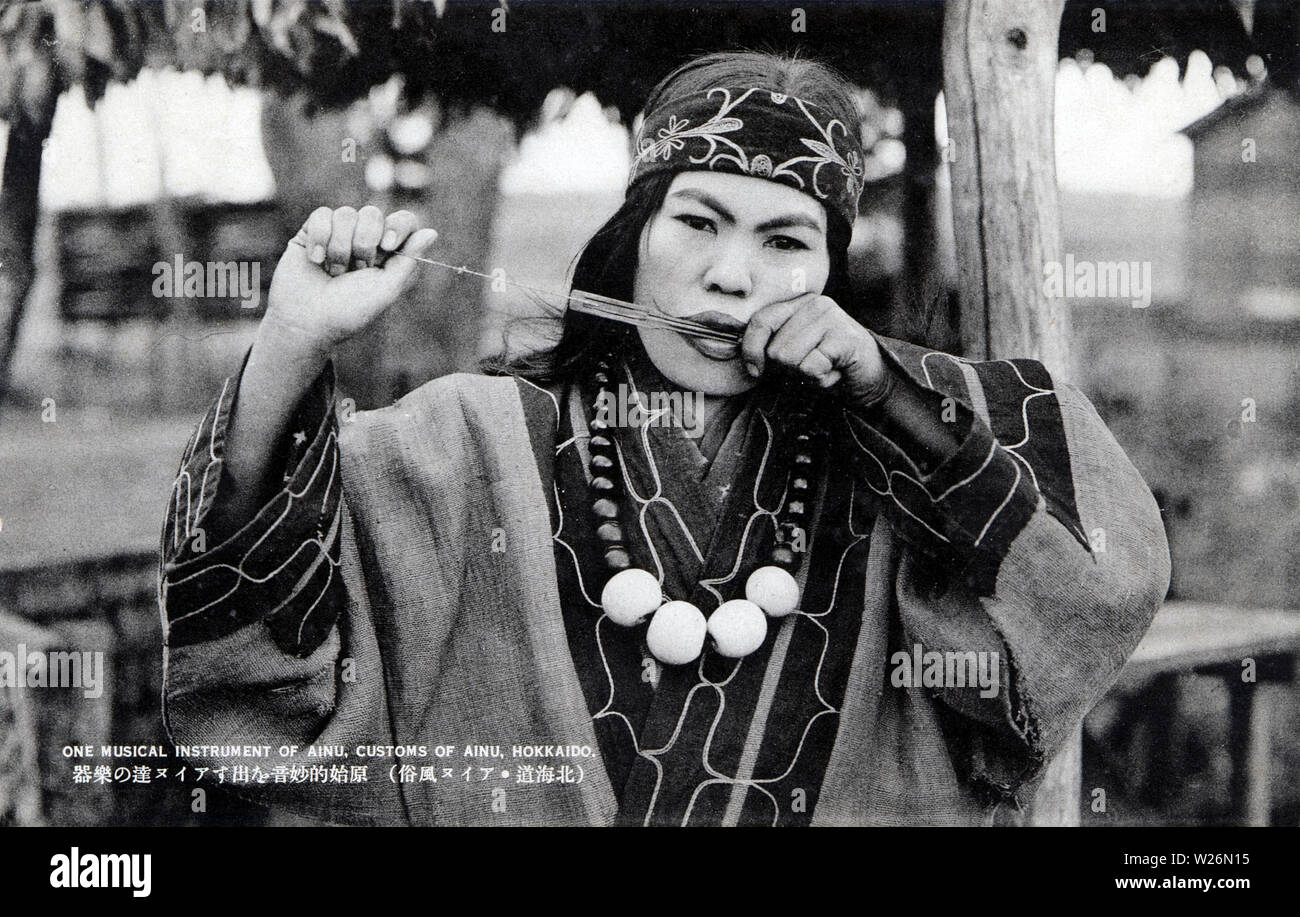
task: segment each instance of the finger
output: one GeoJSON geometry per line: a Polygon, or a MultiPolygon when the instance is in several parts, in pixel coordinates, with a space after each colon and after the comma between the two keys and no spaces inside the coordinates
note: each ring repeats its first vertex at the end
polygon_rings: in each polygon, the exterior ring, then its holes
{"type": "Polygon", "coordinates": [[[831,358],[815,347],[804,356],[797,368],[804,375],[813,380],[824,388],[829,387],[826,380],[833,374],[838,378],[838,373],[831,358]]]}
{"type": "Polygon", "coordinates": [[[366,267],[373,266],[376,256],[377,248],[384,231],[384,216],[377,206],[368,205],[359,210],[352,241],[351,255],[353,260],[366,267]]]}
{"type": "MultiPolygon", "coordinates": [[[[409,283],[419,263],[411,257],[394,257],[389,259],[381,270],[392,293],[399,291],[409,283]]],[[[423,228],[410,235],[400,250],[403,255],[420,256],[436,240],[438,233],[430,228],[423,228]]]]}
{"type": "Polygon", "coordinates": [[[743,359],[751,375],[755,377],[762,374],[766,367],[766,349],[770,339],[799,308],[806,299],[806,295],[793,299],[770,304],[760,309],[751,316],[741,340],[741,350],[743,359]]]}
{"type": "Polygon", "coordinates": [[[409,237],[401,250],[406,255],[422,255],[428,250],[440,234],[432,228],[423,228],[409,237]]]}
{"type": "Polygon", "coordinates": [[[349,265],[352,249],[353,237],[358,219],[358,212],[353,207],[341,207],[334,210],[332,214],[330,235],[326,250],[329,269],[332,276],[345,271],[349,265]]]}
{"type": "MultiPolygon", "coordinates": [[[[783,325],[768,343],[767,350],[768,358],[795,369],[831,332],[828,320],[828,311],[819,299],[802,307],[783,325]]],[[[833,350],[827,349],[827,354],[833,354],[833,350]]]]}
{"type": "Polygon", "coordinates": [[[320,207],[313,211],[299,233],[305,235],[304,243],[308,253],[309,260],[316,264],[323,264],[326,258],[326,247],[329,241],[331,233],[333,211],[327,207],[320,207]]]}
{"type": "Polygon", "coordinates": [[[406,240],[418,227],[418,222],[414,214],[406,210],[400,210],[392,213],[387,217],[384,223],[384,232],[379,247],[386,251],[394,251],[402,247],[406,240]]]}

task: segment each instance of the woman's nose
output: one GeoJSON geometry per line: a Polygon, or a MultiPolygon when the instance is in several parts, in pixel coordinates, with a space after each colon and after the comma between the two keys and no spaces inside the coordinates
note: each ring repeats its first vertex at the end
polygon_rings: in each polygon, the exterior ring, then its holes
{"type": "Polygon", "coordinates": [[[752,292],[753,281],[751,268],[747,254],[740,244],[719,245],[703,277],[703,282],[707,291],[742,297],[747,296],[752,292]]]}

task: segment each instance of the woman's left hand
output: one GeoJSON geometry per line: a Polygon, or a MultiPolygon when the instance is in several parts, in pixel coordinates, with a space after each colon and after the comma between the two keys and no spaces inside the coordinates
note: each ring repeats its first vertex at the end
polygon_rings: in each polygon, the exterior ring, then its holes
{"type": "Polygon", "coordinates": [[[742,357],[750,374],[756,377],[762,374],[771,362],[797,371],[823,389],[840,386],[840,391],[855,404],[872,402],[886,387],[886,369],[876,341],[870,332],[841,309],[831,297],[809,293],[794,299],[773,303],[758,310],[750,319],[741,342],[742,357]]]}

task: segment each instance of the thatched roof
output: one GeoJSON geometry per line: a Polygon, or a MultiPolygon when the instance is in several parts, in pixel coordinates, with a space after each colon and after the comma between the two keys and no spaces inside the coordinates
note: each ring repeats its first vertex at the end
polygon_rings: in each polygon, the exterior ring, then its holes
{"type": "MultiPolygon", "coordinates": [[[[147,65],[222,74],[233,83],[307,94],[316,105],[337,106],[364,96],[370,88],[400,73],[412,95],[431,93],[452,110],[485,103],[525,127],[553,87],[592,92],[627,116],[633,114],[653,82],[674,65],[702,51],[739,47],[803,52],[833,63],[854,80],[893,98],[908,82],[939,86],[942,3],[905,0],[763,2],[759,0],[699,0],[693,3],[638,0],[518,0],[506,6],[503,33],[500,3],[477,0],[236,0],[129,2],[125,0],[41,0],[9,5],[0,15],[0,117],[26,96],[16,75],[56,78],[60,88],[81,83],[93,104],[109,81],[128,81],[147,65]],[[795,31],[795,9],[803,9],[804,31],[795,31]]],[[[1257,51],[1230,0],[1144,0],[1127,3],[1069,0],[1062,23],[1060,52],[1068,57],[1084,49],[1119,75],[1142,74],[1162,56],[1173,56],[1182,66],[1195,48],[1244,76],[1247,56],[1257,51]],[[1097,8],[1106,10],[1105,32],[1095,31],[1097,8]]],[[[1287,0],[1260,0],[1258,19],[1268,4],[1287,0]]]]}

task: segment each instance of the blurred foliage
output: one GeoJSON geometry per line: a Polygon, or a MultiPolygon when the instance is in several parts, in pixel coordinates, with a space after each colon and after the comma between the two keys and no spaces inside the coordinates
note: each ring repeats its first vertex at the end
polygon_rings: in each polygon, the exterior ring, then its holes
{"type": "Polygon", "coordinates": [[[1164,56],[1177,61],[1182,72],[1192,51],[1202,50],[1216,66],[1226,66],[1238,77],[1248,76],[1247,60],[1258,54],[1269,72],[1289,84],[1294,75],[1300,31],[1300,5],[1291,0],[1254,0],[1251,10],[1252,31],[1248,34],[1236,4],[1227,0],[1067,0],[1061,23],[1061,57],[1078,57],[1107,66],[1119,80],[1134,75],[1141,77],[1164,56]]]}
{"type": "MultiPolygon", "coordinates": [[[[691,4],[669,0],[518,0],[509,4],[471,0],[234,0],[39,0],[5,4],[0,14],[0,118],[39,95],[27,87],[53,77],[60,89],[80,83],[92,105],[111,81],[129,81],[145,66],[222,73],[231,83],[305,94],[316,106],[340,107],[362,97],[397,74],[412,100],[432,95],[452,114],[483,103],[526,128],[552,88],[591,91],[629,120],[655,81],[675,65],[705,50],[741,47],[809,53],[835,65],[858,84],[874,88],[886,99],[897,99],[900,81],[917,81],[939,88],[943,4],[913,0],[765,2],[758,0],[702,0],[691,4]]],[[[1251,53],[1263,53],[1271,64],[1276,44],[1256,49],[1230,0],[1148,0],[1132,2],[1068,0],[1062,23],[1060,52],[1067,57],[1083,51],[1121,76],[1145,73],[1161,56],[1173,56],[1181,65],[1195,48],[1242,76],[1251,53]],[[1107,14],[1104,32],[1095,29],[1098,8],[1107,14]]],[[[1285,29],[1290,0],[1258,0],[1255,20],[1272,36],[1281,28],[1293,47],[1295,28],[1285,29]]]]}

